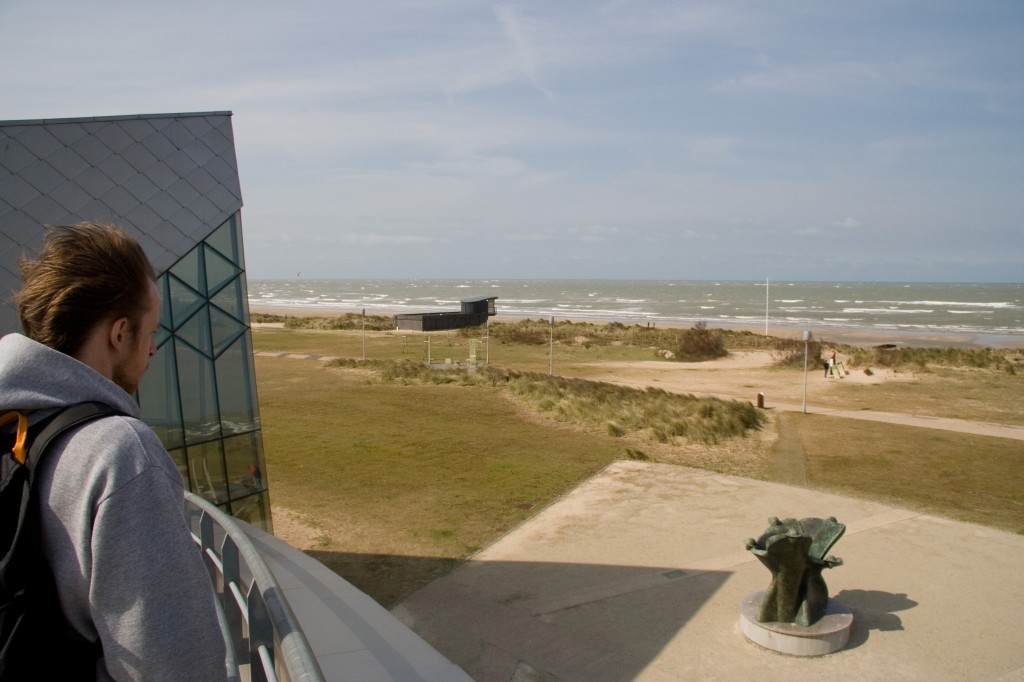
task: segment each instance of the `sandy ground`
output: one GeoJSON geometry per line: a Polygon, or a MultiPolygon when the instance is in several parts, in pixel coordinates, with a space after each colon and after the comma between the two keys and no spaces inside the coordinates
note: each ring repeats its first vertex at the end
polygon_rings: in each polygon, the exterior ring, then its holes
{"type": "MultiPolygon", "coordinates": [[[[756,401],[758,393],[765,393],[766,407],[773,403],[800,403],[803,398],[803,384],[797,371],[782,375],[773,365],[775,359],[770,351],[740,351],[718,360],[699,362],[667,362],[657,361],[625,362],[611,362],[587,366],[587,378],[641,388],[652,386],[676,393],[725,397],[756,401]],[[797,380],[779,381],[783,377],[797,380]]],[[[809,401],[838,389],[838,383],[876,384],[915,381],[914,373],[877,369],[870,376],[861,369],[845,373],[842,379],[833,377],[825,378],[821,362],[813,359],[809,361],[807,375],[807,393],[809,401]]],[[[837,354],[837,359],[845,366],[848,358],[837,354]]]]}

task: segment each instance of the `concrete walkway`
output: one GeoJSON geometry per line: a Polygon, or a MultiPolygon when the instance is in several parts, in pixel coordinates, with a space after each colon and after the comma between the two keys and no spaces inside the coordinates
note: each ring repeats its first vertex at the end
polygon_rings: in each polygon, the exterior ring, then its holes
{"type": "MultiPolygon", "coordinates": [[[[881,422],[979,435],[1024,440],[1024,426],[1001,424],[919,415],[861,410],[846,410],[808,406],[807,413],[837,417],[881,422]]],[[[782,403],[778,404],[766,404],[766,408],[772,408],[785,411],[800,412],[804,408],[798,404],[782,403]]],[[[719,396],[725,399],[736,399],[730,396],[719,396]]]]}
{"type": "Polygon", "coordinates": [[[426,586],[392,612],[479,682],[594,682],[694,680],[1024,680],[1024,650],[1020,616],[1024,601],[1024,536],[820,492],[668,465],[618,461],[446,576],[426,586]],[[744,595],[767,587],[771,575],[744,547],[744,539],[761,534],[769,517],[835,516],[849,528],[832,552],[846,563],[824,574],[831,594],[856,614],[850,642],[844,651],[818,658],[793,658],[766,651],[747,641],[738,629],[739,605],[744,595]]]}

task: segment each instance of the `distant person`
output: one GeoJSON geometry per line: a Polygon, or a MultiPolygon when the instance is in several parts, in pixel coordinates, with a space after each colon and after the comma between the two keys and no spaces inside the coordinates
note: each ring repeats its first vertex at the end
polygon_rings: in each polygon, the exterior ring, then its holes
{"type": "Polygon", "coordinates": [[[55,632],[37,647],[39,679],[166,680],[226,680],[225,648],[217,616],[211,580],[183,517],[183,490],[180,472],[153,432],[137,418],[140,410],[133,396],[155,350],[153,336],[158,328],[160,305],[152,267],[136,240],[117,228],[90,223],[49,228],[38,259],[21,259],[23,289],[15,296],[25,335],[9,334],[0,339],[0,411],[20,410],[34,423],[68,405],[88,401],[103,402],[130,416],[106,416],[77,427],[55,440],[37,468],[35,501],[38,505],[42,552],[53,581],[47,579],[68,627],[64,641],[55,632]]]}
{"type": "Polygon", "coordinates": [[[836,372],[836,352],[833,350],[829,359],[828,365],[829,365],[826,377],[830,371],[834,375],[836,372]]]}
{"type": "Polygon", "coordinates": [[[263,484],[262,473],[257,464],[251,463],[249,466],[250,475],[252,482],[252,486],[254,490],[263,490],[263,484]]]}

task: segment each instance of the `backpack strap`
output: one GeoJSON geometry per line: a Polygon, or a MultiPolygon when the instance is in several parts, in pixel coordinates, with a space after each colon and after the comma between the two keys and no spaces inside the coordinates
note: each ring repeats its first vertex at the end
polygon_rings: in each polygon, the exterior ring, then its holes
{"type": "Polygon", "coordinates": [[[0,680],[66,680],[93,679],[97,660],[102,654],[101,643],[84,640],[68,623],[61,608],[53,572],[42,552],[39,506],[33,499],[35,470],[46,449],[58,435],[87,422],[106,416],[125,413],[103,403],[88,401],[63,408],[24,429],[27,420],[23,414],[9,412],[0,417],[0,425],[17,419],[19,428],[14,440],[29,451],[22,463],[6,456],[0,458],[0,509],[3,513],[0,528],[0,680]],[[37,648],[42,642],[53,655],[37,656],[37,648]]]}
{"type": "Polygon", "coordinates": [[[67,430],[105,416],[118,415],[124,416],[124,412],[104,403],[95,401],[74,404],[63,409],[54,416],[48,418],[48,422],[37,434],[29,447],[28,453],[28,462],[31,467],[35,466],[39,457],[44,453],[51,441],[67,430]]]}
{"type": "Polygon", "coordinates": [[[12,454],[15,460],[20,464],[24,465],[26,461],[25,445],[26,445],[29,428],[27,418],[23,413],[16,411],[11,411],[0,416],[0,427],[12,421],[17,421],[15,436],[13,443],[10,448],[12,454]]]}

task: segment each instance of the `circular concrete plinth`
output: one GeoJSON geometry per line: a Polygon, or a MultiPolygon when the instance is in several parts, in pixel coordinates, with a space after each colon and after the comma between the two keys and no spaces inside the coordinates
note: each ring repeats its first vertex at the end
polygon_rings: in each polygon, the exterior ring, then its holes
{"type": "Polygon", "coordinates": [[[817,622],[807,627],[792,623],[767,622],[762,623],[757,620],[764,594],[764,590],[747,595],[741,602],[740,627],[746,637],[756,644],[770,650],[785,654],[797,656],[818,656],[832,653],[840,650],[847,644],[853,620],[852,612],[834,599],[829,600],[826,615],[817,622]]]}

